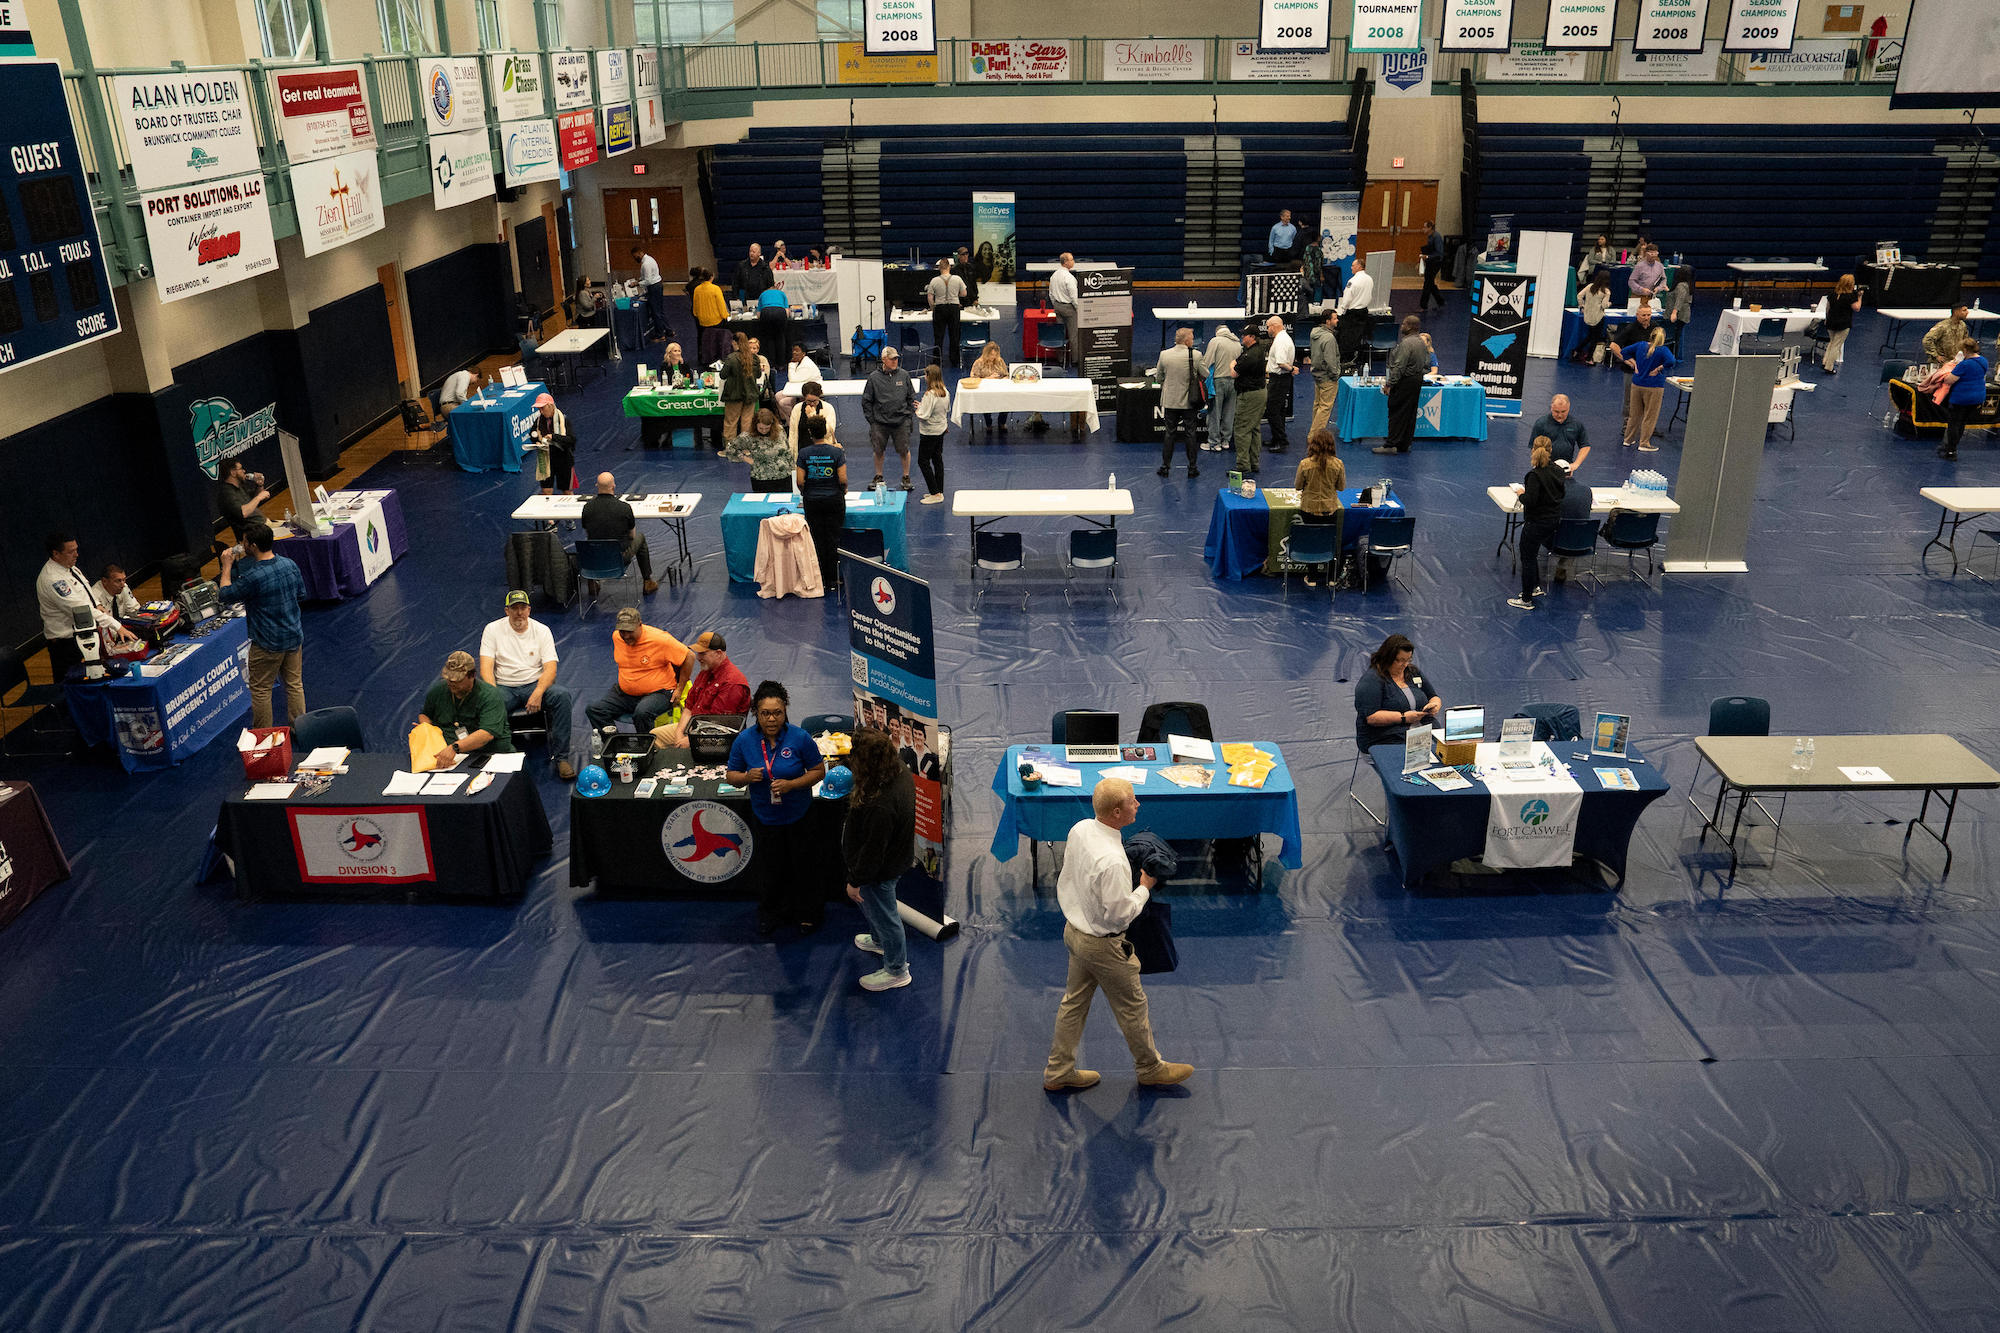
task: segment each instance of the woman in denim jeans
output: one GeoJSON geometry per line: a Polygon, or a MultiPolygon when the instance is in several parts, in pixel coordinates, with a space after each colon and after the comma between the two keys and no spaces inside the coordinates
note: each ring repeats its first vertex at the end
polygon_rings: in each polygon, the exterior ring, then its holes
{"type": "Polygon", "coordinates": [[[905,933],[897,907],[897,887],[902,875],[912,864],[915,828],[913,779],[899,758],[893,741],[880,729],[856,728],[848,763],[854,778],[842,839],[848,897],[860,907],[871,931],[854,937],[856,948],[882,955],[882,968],[860,978],[862,988],[877,992],[910,984],[905,933]]]}

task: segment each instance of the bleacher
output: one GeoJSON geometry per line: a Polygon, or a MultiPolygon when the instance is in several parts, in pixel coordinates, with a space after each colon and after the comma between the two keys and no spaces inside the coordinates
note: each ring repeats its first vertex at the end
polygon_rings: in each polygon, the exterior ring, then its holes
{"type": "MultiPolygon", "coordinates": [[[[1479,183],[1481,217],[1465,219],[1466,235],[1483,235],[1487,215],[1511,214],[1516,228],[1565,232],[1580,236],[1584,229],[1592,160],[1583,152],[1584,129],[1577,127],[1550,127],[1480,124],[1479,129],[1481,156],[1479,183]]],[[[1591,128],[1587,133],[1602,134],[1602,128],[1591,128]]]]}
{"type": "Polygon", "coordinates": [[[1268,245],[1269,232],[1281,209],[1292,208],[1295,220],[1309,236],[1317,234],[1321,192],[1354,188],[1351,146],[1345,125],[1337,121],[1322,125],[1306,126],[1265,125],[1224,128],[1223,133],[1240,139],[1243,162],[1242,254],[1263,253],[1268,245]]]}

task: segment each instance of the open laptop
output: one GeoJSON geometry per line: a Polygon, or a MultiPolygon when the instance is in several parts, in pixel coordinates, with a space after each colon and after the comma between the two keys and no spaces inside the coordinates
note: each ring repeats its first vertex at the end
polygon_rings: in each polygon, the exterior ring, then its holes
{"type": "Polygon", "coordinates": [[[1120,759],[1119,734],[1119,714],[1115,712],[1074,710],[1065,714],[1065,755],[1068,763],[1117,763],[1120,759]]]}
{"type": "Polygon", "coordinates": [[[1445,742],[1480,741],[1484,736],[1484,706],[1460,706],[1445,709],[1443,738],[1445,742]]]}

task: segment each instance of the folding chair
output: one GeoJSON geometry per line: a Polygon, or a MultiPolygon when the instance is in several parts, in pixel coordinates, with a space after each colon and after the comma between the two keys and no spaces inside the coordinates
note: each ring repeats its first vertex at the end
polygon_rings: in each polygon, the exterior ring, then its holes
{"type": "MultiPolygon", "coordinates": [[[[600,601],[603,583],[625,578],[630,570],[624,555],[622,542],[614,540],[598,540],[584,539],[577,542],[575,552],[578,568],[578,578],[586,590],[593,584],[598,586],[597,594],[586,593],[585,614],[600,601]]],[[[637,591],[636,587],[632,605],[637,605],[637,591]]]]}
{"type": "Polygon", "coordinates": [[[1322,567],[1330,594],[1335,591],[1334,569],[1339,561],[1344,515],[1337,510],[1331,523],[1294,522],[1284,544],[1285,567],[1284,586],[1288,590],[1291,564],[1322,567]]]}
{"type": "Polygon", "coordinates": [[[1367,536],[1367,550],[1364,557],[1364,593],[1372,585],[1372,560],[1378,556],[1387,557],[1390,563],[1386,577],[1393,579],[1394,559],[1413,555],[1414,516],[1406,514],[1400,517],[1377,517],[1370,526],[1367,536]]]}
{"type": "MultiPolygon", "coordinates": [[[[980,605],[994,573],[1023,570],[1024,564],[1022,534],[1016,531],[999,531],[983,529],[975,534],[974,554],[976,569],[989,575],[981,583],[975,598],[975,609],[980,605]]],[[[1028,594],[1024,586],[1022,608],[1028,607],[1028,594]]]]}
{"type": "Polygon", "coordinates": [[[1071,530],[1064,558],[1064,588],[1066,603],[1071,603],[1071,581],[1074,571],[1080,569],[1104,569],[1108,570],[1105,587],[1117,598],[1117,532],[1111,527],[1071,530]]]}
{"type": "Polygon", "coordinates": [[[1626,510],[1614,510],[1599,533],[1605,545],[1628,555],[1628,570],[1636,576],[1635,557],[1637,552],[1644,551],[1648,558],[1648,573],[1645,580],[1649,587],[1653,569],[1653,550],[1658,544],[1659,514],[1641,514],[1626,510]]]}

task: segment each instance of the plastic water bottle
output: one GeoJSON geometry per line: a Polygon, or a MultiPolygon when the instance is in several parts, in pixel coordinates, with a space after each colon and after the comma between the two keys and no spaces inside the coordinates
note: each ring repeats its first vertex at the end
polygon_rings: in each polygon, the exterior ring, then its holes
{"type": "Polygon", "coordinates": [[[886,482],[878,480],[873,485],[875,504],[879,506],[886,504],[886,482]]]}
{"type": "Polygon", "coordinates": [[[1791,770],[1798,772],[1810,771],[1813,767],[1815,754],[1815,740],[1811,737],[1798,737],[1794,740],[1790,766],[1791,770]]]}
{"type": "Polygon", "coordinates": [[[594,732],[591,747],[591,762],[601,766],[606,750],[608,739],[615,729],[613,726],[606,726],[599,732],[594,732]]]}
{"type": "Polygon", "coordinates": [[[1109,474],[1107,482],[1107,490],[1117,490],[1115,471],[1109,474]]]}

